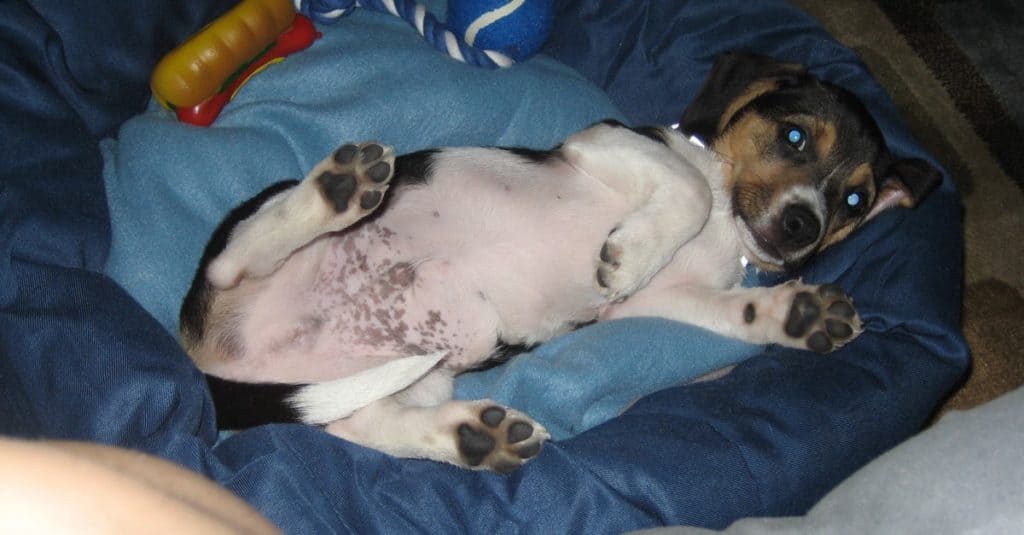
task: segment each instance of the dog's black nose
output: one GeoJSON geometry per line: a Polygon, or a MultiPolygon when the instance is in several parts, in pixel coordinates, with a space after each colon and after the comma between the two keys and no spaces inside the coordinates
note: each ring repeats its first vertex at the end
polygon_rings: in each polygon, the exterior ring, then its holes
{"type": "Polygon", "coordinates": [[[813,211],[803,204],[791,204],[783,210],[781,221],[783,235],[786,245],[793,249],[798,249],[808,246],[816,241],[821,229],[821,224],[813,211]]]}

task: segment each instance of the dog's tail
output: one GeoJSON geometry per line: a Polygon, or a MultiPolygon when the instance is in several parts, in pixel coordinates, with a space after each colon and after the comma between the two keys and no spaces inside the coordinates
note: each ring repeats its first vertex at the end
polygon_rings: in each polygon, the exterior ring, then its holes
{"type": "Polygon", "coordinates": [[[206,377],[216,409],[218,427],[224,429],[242,429],[268,423],[288,423],[325,424],[345,417],[372,402],[402,390],[421,378],[434,368],[448,353],[442,352],[393,360],[379,366],[336,380],[312,384],[249,383],[228,380],[208,375],[206,377]]]}

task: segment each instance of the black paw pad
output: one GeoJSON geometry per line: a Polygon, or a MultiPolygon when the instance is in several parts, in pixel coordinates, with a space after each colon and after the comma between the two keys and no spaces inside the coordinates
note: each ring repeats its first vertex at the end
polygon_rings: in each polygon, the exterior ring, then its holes
{"type": "Polygon", "coordinates": [[[489,427],[493,428],[497,428],[506,417],[506,412],[502,407],[493,406],[495,407],[490,407],[481,412],[480,420],[489,427]]]}
{"type": "Polygon", "coordinates": [[[808,348],[818,353],[827,353],[833,349],[833,344],[828,335],[823,332],[819,331],[811,335],[807,340],[808,348]]]}
{"type": "Polygon", "coordinates": [[[486,404],[472,413],[469,420],[458,425],[455,429],[456,446],[462,461],[466,466],[506,473],[512,472],[528,460],[539,454],[543,442],[550,437],[542,426],[511,409],[494,404],[486,404]]]}
{"type": "Polygon", "coordinates": [[[515,444],[523,441],[529,438],[533,435],[534,430],[533,426],[525,422],[516,422],[509,426],[507,433],[507,441],[511,444],[515,444]]]}
{"type": "Polygon", "coordinates": [[[829,336],[836,339],[845,339],[849,337],[853,334],[853,328],[847,323],[839,320],[829,319],[825,321],[826,332],[829,336]]]}
{"type": "Polygon", "coordinates": [[[518,449],[517,454],[522,459],[529,459],[534,457],[538,455],[542,448],[543,443],[538,441],[524,446],[518,449]]]}
{"type": "Polygon", "coordinates": [[[365,191],[360,197],[360,208],[367,210],[372,209],[378,205],[383,197],[383,193],[379,191],[365,191]]]}
{"type": "Polygon", "coordinates": [[[479,466],[487,456],[493,451],[496,446],[496,441],[492,436],[485,432],[478,430],[467,424],[460,424],[457,430],[458,436],[457,446],[460,453],[468,465],[473,466],[479,466]]]}
{"type": "Polygon", "coordinates": [[[828,307],[828,312],[836,316],[848,319],[852,319],[856,313],[854,307],[849,302],[843,301],[837,301],[828,307]]]}
{"type": "Polygon", "coordinates": [[[826,284],[819,287],[818,294],[825,299],[845,299],[846,295],[842,288],[835,284],[826,284]]]}
{"type": "Polygon", "coordinates": [[[346,165],[354,161],[355,157],[359,153],[359,149],[356,145],[346,144],[335,151],[333,158],[335,162],[342,165],[346,165]]]}
{"type": "Polygon", "coordinates": [[[380,158],[384,153],[385,149],[381,146],[376,144],[370,144],[362,148],[362,163],[369,163],[380,158]]]}
{"type": "Polygon", "coordinates": [[[821,315],[821,308],[813,295],[807,292],[799,292],[795,297],[788,316],[784,326],[784,330],[786,334],[792,337],[802,337],[817,322],[821,315]]]}
{"type": "Polygon", "coordinates": [[[366,172],[368,177],[375,183],[381,183],[387,180],[391,177],[392,171],[390,164],[386,162],[378,162],[370,167],[366,172]]]}
{"type": "Polygon", "coordinates": [[[337,174],[329,172],[323,172],[318,176],[317,181],[323,194],[332,204],[336,212],[342,212],[346,210],[349,202],[357,187],[355,176],[346,173],[342,174],[337,174]]]}

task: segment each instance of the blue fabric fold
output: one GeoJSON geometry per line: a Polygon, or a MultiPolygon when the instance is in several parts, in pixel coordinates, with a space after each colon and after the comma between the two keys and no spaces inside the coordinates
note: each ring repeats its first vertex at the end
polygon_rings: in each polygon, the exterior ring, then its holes
{"type": "Polygon", "coordinates": [[[493,399],[523,411],[544,425],[555,439],[568,438],[615,417],[643,395],[685,383],[758,354],[764,348],[724,337],[698,328],[659,318],[630,318],[596,324],[560,337],[515,357],[506,364],[485,371],[462,374],[456,380],[456,399],[493,399]]]}

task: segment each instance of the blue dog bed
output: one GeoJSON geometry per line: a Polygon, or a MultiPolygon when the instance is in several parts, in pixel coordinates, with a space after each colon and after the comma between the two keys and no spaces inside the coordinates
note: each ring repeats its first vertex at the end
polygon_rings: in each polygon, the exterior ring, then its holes
{"type": "MultiPolygon", "coordinates": [[[[0,134],[0,260],[0,433],[20,436],[88,440],[148,451],[202,473],[233,490],[289,533],[462,532],[610,533],[671,523],[720,528],[741,517],[801,514],[855,469],[919,430],[965,370],[969,356],[959,328],[962,247],[958,197],[949,179],[917,209],[888,212],[797,273],[811,282],[837,282],[852,294],[867,325],[858,341],[826,357],[775,347],[749,347],[659,319],[599,324],[561,338],[514,364],[459,383],[461,396],[493,395],[550,423],[560,438],[511,477],[471,472],[427,461],[397,460],[300,425],[263,426],[219,442],[206,384],[175,341],[175,312],[209,230],[227,207],[260,188],[261,180],[297,176],[341,141],[375,138],[405,151],[427,146],[464,144],[550,146],[573,130],[609,115],[637,125],[675,123],[721,51],[743,48],[798,62],[859,95],[873,112],[895,153],[930,158],[908,135],[891,103],[860,62],[805,15],[786,3],[563,0],[545,55],[505,72],[486,72],[457,64],[425,46],[402,22],[359,11],[325,31],[321,42],[252,80],[209,131],[183,126],[149,103],[148,74],[161,55],[234,3],[229,0],[52,2],[17,0],[0,4],[0,134]],[[738,361],[732,373],[718,380],[683,385],[689,377],[738,361]],[[642,389],[659,390],[632,403],[642,389]]],[[[752,273],[750,284],[771,284],[771,278],[752,273]]]]}

